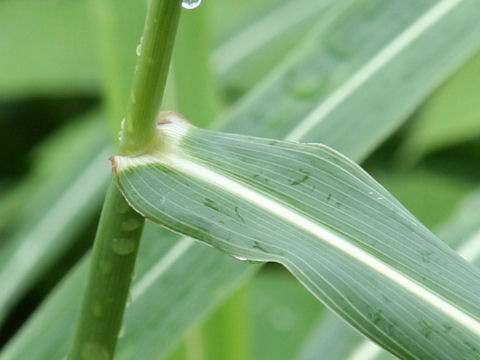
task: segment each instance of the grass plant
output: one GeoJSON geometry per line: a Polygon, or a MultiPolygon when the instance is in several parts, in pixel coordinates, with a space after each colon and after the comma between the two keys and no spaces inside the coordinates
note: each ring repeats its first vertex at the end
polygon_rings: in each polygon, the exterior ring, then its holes
{"type": "Polygon", "coordinates": [[[43,2],[32,0],[6,0],[0,4],[0,74],[0,125],[4,128],[0,183],[0,321],[2,337],[0,360],[47,359],[93,360],[314,359],[344,360],[413,359],[480,359],[480,297],[478,182],[480,174],[472,164],[478,156],[479,110],[473,94],[480,80],[477,61],[480,44],[479,8],[475,0],[287,0],[200,2],[174,0],[90,0],[43,2]],[[32,169],[28,169],[27,149],[35,149],[32,169]]]}

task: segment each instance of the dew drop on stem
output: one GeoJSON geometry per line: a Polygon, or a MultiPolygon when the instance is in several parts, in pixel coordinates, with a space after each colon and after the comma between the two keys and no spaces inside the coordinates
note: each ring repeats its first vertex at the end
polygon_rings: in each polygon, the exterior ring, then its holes
{"type": "Polygon", "coordinates": [[[92,305],[91,312],[92,310],[92,315],[97,318],[101,318],[104,314],[104,309],[102,303],[99,301],[95,301],[92,305]]]}
{"type": "Polygon", "coordinates": [[[197,8],[202,2],[202,0],[183,0],[182,3],[182,7],[189,10],[197,8]]]}
{"type": "Polygon", "coordinates": [[[109,360],[110,358],[109,352],[106,348],[99,344],[94,342],[88,342],[84,344],[83,343],[81,350],[81,359],[84,360],[93,360],[91,359],[100,360],[109,360]]]}
{"type": "Polygon", "coordinates": [[[291,72],[293,73],[288,74],[288,78],[287,82],[288,90],[293,96],[299,99],[306,100],[313,98],[319,95],[325,88],[327,82],[323,75],[321,75],[318,73],[311,73],[303,71],[291,72]]]}
{"type": "Polygon", "coordinates": [[[111,243],[111,247],[114,252],[119,255],[127,255],[131,253],[135,250],[135,243],[132,239],[126,238],[114,238],[111,243]]]}
{"type": "Polygon", "coordinates": [[[122,222],[120,226],[121,226],[121,230],[127,232],[133,231],[137,229],[141,226],[141,222],[138,219],[134,218],[130,218],[122,222]]]}
{"type": "Polygon", "coordinates": [[[109,261],[101,261],[99,265],[101,273],[104,275],[109,275],[112,273],[113,267],[113,263],[109,261]]]}

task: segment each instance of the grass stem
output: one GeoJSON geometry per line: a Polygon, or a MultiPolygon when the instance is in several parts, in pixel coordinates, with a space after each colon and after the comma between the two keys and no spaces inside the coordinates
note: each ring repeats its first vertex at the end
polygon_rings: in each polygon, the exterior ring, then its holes
{"type": "Polygon", "coordinates": [[[125,306],[127,302],[130,283],[133,275],[139,242],[144,222],[143,218],[128,205],[121,194],[117,189],[116,184],[112,180],[106,196],[94,245],[86,289],[74,342],[69,359],[76,359],[106,360],[112,358],[121,324],[125,306]]]}
{"type": "Polygon", "coordinates": [[[121,152],[128,155],[140,153],[151,143],[155,136],[155,119],[157,115],[165,87],[176,32],[178,25],[181,6],[181,0],[154,0],[150,3],[143,35],[137,48],[138,62],[124,126],[124,138],[120,145],[121,152]]]}
{"type": "MultiPolygon", "coordinates": [[[[113,356],[125,309],[143,227],[144,219],[129,206],[117,188],[113,178],[105,199],[95,240],[89,273],[78,322],[69,356],[69,360],[111,360],[113,356]]],[[[170,62],[173,45],[180,14],[181,0],[151,0],[149,6],[140,49],[137,50],[139,56],[126,117],[120,151],[124,154],[137,154],[150,145],[155,135],[155,119],[162,100],[170,62]]]]}

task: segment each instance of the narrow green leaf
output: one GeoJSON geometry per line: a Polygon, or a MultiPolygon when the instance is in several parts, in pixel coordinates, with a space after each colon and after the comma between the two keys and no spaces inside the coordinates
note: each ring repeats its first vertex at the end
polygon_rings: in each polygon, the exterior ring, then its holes
{"type": "MultiPolygon", "coordinates": [[[[286,271],[278,266],[268,266],[259,271],[250,281],[232,294],[227,301],[217,308],[196,331],[201,334],[204,359],[230,359],[234,353],[238,359],[265,359],[292,360],[305,339],[311,332],[313,327],[318,323],[317,319],[326,309],[286,271]]],[[[174,354],[180,355],[186,346],[190,334],[187,334],[174,354]]],[[[167,360],[174,360],[170,355],[167,360]]]]}
{"type": "Polygon", "coordinates": [[[260,272],[249,282],[250,304],[248,312],[251,319],[253,335],[252,340],[254,348],[254,359],[264,359],[293,360],[298,349],[317,322],[317,318],[325,312],[325,308],[289,274],[285,271],[274,271],[279,269],[272,269],[267,267],[260,272]]]}
{"type": "Polygon", "coordinates": [[[412,164],[427,153],[473,139],[480,135],[480,103],[477,92],[480,76],[480,53],[473,57],[438,89],[428,101],[423,105],[415,116],[413,125],[399,155],[403,164],[412,164]]]}
{"type": "Polygon", "coordinates": [[[241,259],[279,262],[289,269],[311,292],[355,327],[393,353],[404,358],[443,359],[476,357],[473,347],[480,339],[480,311],[476,299],[480,292],[479,271],[459,257],[430,232],[377,183],[350,160],[323,145],[293,143],[218,133],[194,128],[173,112],[162,113],[158,128],[162,143],[157,152],[137,157],[114,156],[113,162],[121,190],[134,208],[145,216],[173,230],[201,240],[241,259]]]}
{"type": "MultiPolygon", "coordinates": [[[[324,320],[322,319],[312,333],[298,357],[299,360],[309,360],[318,359],[318,355],[321,354],[330,360],[374,360],[393,359],[392,355],[388,354],[379,347],[354,331],[336,316],[332,315],[324,320]],[[334,346],[341,343],[341,346],[334,346]]],[[[480,190],[477,190],[466,197],[450,220],[445,223],[438,232],[441,239],[456,249],[458,253],[468,261],[478,266],[480,261],[480,190]]]]}
{"type": "MultiPolygon", "coordinates": [[[[250,286],[243,284],[223,303],[211,314],[206,322],[197,327],[197,331],[202,335],[203,345],[203,359],[228,359],[233,353],[240,359],[251,359],[251,342],[254,337],[251,335],[252,319],[247,315],[251,305],[247,300],[250,286]]],[[[248,283],[250,284],[255,278],[248,283]]]]}
{"type": "MultiPolygon", "coordinates": [[[[17,219],[17,228],[6,241],[0,253],[0,281],[2,285],[0,296],[0,323],[4,320],[10,308],[29,288],[62,254],[75,238],[77,233],[91,217],[100,204],[101,199],[109,173],[105,167],[110,149],[105,146],[106,133],[104,128],[97,126],[100,115],[95,113],[78,120],[88,122],[88,126],[75,130],[76,140],[66,137],[54,146],[58,152],[62,152],[67,138],[70,151],[59,154],[54,157],[55,172],[50,175],[48,181],[36,183],[36,193],[31,193],[22,213],[17,219]],[[51,176],[58,173],[62,176],[51,176]]],[[[49,162],[47,170],[52,170],[53,165],[49,162]]]]}
{"type": "Polygon", "coordinates": [[[480,189],[477,190],[465,198],[449,221],[442,226],[439,231],[439,237],[457,250],[457,253],[468,261],[480,267],[480,189]]]}
{"type": "MultiPolygon", "coordinates": [[[[230,132],[293,140],[322,142],[357,160],[362,159],[398,127],[432,89],[480,46],[480,8],[476,0],[406,0],[402,1],[386,0],[361,0],[350,3],[326,25],[322,24],[306,43],[293,51],[292,56],[264,84],[245,99],[245,104],[230,115],[233,120],[226,130],[230,132]]],[[[336,7],[342,8],[343,2],[336,7]]]]}
{"type": "MultiPolygon", "coordinates": [[[[283,57],[303,39],[313,25],[322,22],[330,7],[334,7],[335,1],[329,0],[287,0],[271,6],[268,12],[259,16],[252,21],[244,24],[240,30],[235,32],[217,46],[212,55],[216,71],[222,78],[225,86],[229,88],[234,87],[236,91],[247,89],[258,82],[270,69],[272,63],[283,57]]],[[[223,16],[225,9],[219,6],[214,15],[223,16]]],[[[237,15],[239,4],[229,5],[237,15]]]]}
{"type": "MultiPolygon", "coordinates": [[[[146,5],[144,1],[129,0],[117,3],[113,9],[98,1],[67,1],[5,0],[0,3],[0,39],[2,43],[2,50],[5,55],[0,58],[0,94],[4,97],[15,97],[36,94],[75,93],[80,92],[97,93],[101,85],[100,77],[106,79],[106,85],[117,101],[129,96],[114,84],[129,84],[135,60],[135,49],[141,32],[146,5]],[[95,31],[93,11],[106,14],[106,21],[101,24],[105,31],[118,38],[119,42],[99,48],[94,40],[103,34],[95,31]],[[111,67],[100,69],[99,58],[105,63],[116,57],[117,64],[121,64],[121,76],[113,76],[119,69],[111,67]]],[[[294,3],[294,0],[251,2],[239,4],[230,0],[215,5],[215,36],[223,38],[216,52],[225,53],[222,49],[236,47],[234,56],[237,63],[239,59],[245,63],[252,54],[252,49],[243,42],[242,48],[237,46],[241,30],[262,24],[264,17],[277,19],[274,25],[278,25],[277,5],[283,8],[286,3],[294,3]],[[250,14],[261,15],[253,21],[250,14]],[[226,10],[231,16],[224,17],[226,10]],[[231,28],[232,22],[237,27],[231,28]],[[239,11],[240,5],[243,11],[239,11]]],[[[296,16],[282,19],[281,26],[271,27],[268,32],[262,33],[261,42],[256,41],[256,47],[261,49],[271,41],[273,36],[280,45],[286,45],[284,39],[291,37],[290,30],[294,27],[299,32],[311,24],[298,22],[305,16],[313,18],[316,14],[307,10],[314,10],[319,2],[315,0],[302,0],[302,7],[296,16]]],[[[228,70],[220,75],[225,79],[231,75],[228,70]]],[[[294,44],[290,44],[282,53],[288,50],[294,44]]],[[[115,107],[119,104],[108,104],[115,107]]]]}
{"type": "MultiPolygon", "coordinates": [[[[317,360],[320,355],[326,359],[333,360],[373,360],[370,355],[379,353],[388,354],[382,348],[367,339],[353,329],[348,324],[341,320],[335,314],[331,314],[325,318],[320,320],[318,326],[311,334],[301,353],[297,358],[300,360],[317,360]]],[[[397,359],[393,355],[389,354],[391,359],[397,359]]]]}

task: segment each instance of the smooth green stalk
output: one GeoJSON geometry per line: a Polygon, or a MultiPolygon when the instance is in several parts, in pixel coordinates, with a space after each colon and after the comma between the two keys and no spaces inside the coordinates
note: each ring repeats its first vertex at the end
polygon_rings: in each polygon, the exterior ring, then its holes
{"type": "Polygon", "coordinates": [[[128,293],[144,221],[140,215],[131,209],[117,189],[113,181],[110,185],[105,201],[95,241],[85,294],[76,335],[76,339],[70,355],[71,359],[107,360],[112,358],[121,324],[125,305],[128,298],[128,293]]]}
{"type": "MultiPolygon", "coordinates": [[[[95,240],[87,284],[83,299],[73,343],[68,360],[111,360],[113,356],[124,313],[142,231],[145,220],[129,206],[119,191],[113,178],[104,203],[95,240]]],[[[124,137],[121,146],[122,154],[132,154],[141,152],[151,144],[155,134],[155,119],[163,96],[174,39],[179,19],[181,4],[181,0],[151,0],[143,35],[143,48],[139,57],[127,113],[127,122],[123,132],[124,137]]]]}
{"type": "Polygon", "coordinates": [[[126,154],[132,154],[141,153],[151,143],[155,136],[155,121],[165,87],[176,31],[178,24],[181,5],[181,0],[157,0],[150,3],[143,35],[137,50],[139,57],[125,123],[123,129],[123,140],[121,144],[121,153],[126,154]]]}

